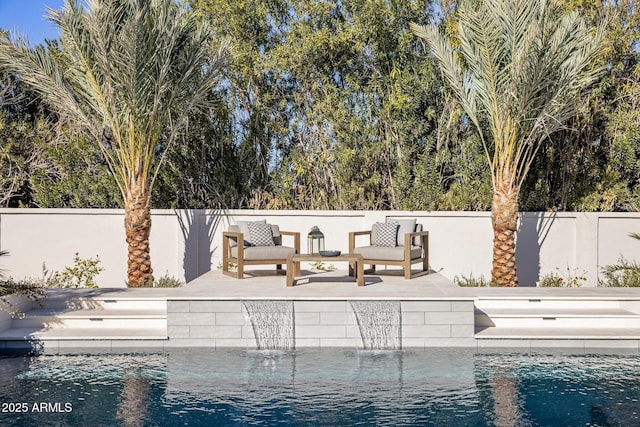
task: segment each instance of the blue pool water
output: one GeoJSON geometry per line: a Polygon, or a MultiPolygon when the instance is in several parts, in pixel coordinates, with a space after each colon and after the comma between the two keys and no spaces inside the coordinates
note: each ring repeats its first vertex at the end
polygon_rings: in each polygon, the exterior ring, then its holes
{"type": "Polygon", "coordinates": [[[308,425],[333,426],[348,425],[487,426],[640,426],[640,355],[587,355],[544,353],[480,353],[469,350],[438,349],[377,352],[339,349],[304,349],[288,352],[265,352],[242,350],[182,349],[153,353],[46,355],[35,357],[0,357],[0,426],[44,425],[113,426],[194,426],[308,425]]]}

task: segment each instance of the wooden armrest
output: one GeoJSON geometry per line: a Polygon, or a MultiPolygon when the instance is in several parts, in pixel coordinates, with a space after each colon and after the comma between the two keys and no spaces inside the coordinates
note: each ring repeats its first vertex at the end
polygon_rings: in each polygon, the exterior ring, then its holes
{"type": "Polygon", "coordinates": [[[244,242],[244,237],[243,233],[239,232],[225,231],[227,232],[223,232],[223,246],[225,245],[229,245],[229,240],[234,240],[237,245],[238,243],[238,246],[244,246],[239,244],[239,242],[244,242]]]}
{"type": "Polygon", "coordinates": [[[298,254],[300,253],[300,232],[286,231],[280,230],[280,234],[282,235],[293,236],[294,240],[294,245],[295,253],[298,254]]]}
{"type": "Polygon", "coordinates": [[[415,232],[407,233],[404,235],[409,235],[412,237],[424,236],[428,236],[429,232],[430,231],[417,231],[415,232]]]}
{"type": "Polygon", "coordinates": [[[370,236],[371,234],[371,230],[367,230],[365,231],[361,231],[349,232],[349,254],[353,254],[354,253],[355,245],[355,240],[356,236],[368,235],[370,236]]]}
{"type": "Polygon", "coordinates": [[[237,259],[243,259],[244,255],[244,237],[243,233],[239,232],[226,231],[222,233],[223,239],[223,267],[227,268],[227,261],[231,256],[231,247],[230,241],[235,239],[235,245],[238,249],[237,250],[237,259]]]}
{"type": "Polygon", "coordinates": [[[428,238],[429,232],[427,231],[416,231],[418,232],[405,233],[404,238],[404,243],[405,247],[412,246],[413,240],[416,236],[421,238],[423,247],[427,244],[428,244],[428,238]]]}
{"type": "Polygon", "coordinates": [[[243,238],[243,233],[239,232],[235,232],[227,231],[225,232],[223,232],[223,238],[228,238],[232,237],[239,238],[237,239],[243,238]]]}

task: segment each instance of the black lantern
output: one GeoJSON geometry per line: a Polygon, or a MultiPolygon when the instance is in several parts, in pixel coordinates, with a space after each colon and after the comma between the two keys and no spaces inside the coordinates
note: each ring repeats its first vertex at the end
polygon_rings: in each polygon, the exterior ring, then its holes
{"type": "Polygon", "coordinates": [[[324,235],[317,226],[314,226],[308,234],[308,254],[318,254],[322,251],[324,251],[324,235]]]}

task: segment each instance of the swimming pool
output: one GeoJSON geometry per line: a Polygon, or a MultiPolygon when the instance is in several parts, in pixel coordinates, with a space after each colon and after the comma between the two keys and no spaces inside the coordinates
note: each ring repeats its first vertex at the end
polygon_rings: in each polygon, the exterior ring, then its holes
{"type": "Polygon", "coordinates": [[[551,426],[640,425],[640,356],[621,354],[597,355],[546,353],[496,353],[459,349],[441,349],[389,351],[371,351],[336,349],[307,349],[292,351],[255,351],[243,349],[218,350],[195,348],[142,353],[46,355],[35,357],[0,357],[0,426],[38,425],[147,426],[210,425],[317,425],[524,426],[551,426]]]}

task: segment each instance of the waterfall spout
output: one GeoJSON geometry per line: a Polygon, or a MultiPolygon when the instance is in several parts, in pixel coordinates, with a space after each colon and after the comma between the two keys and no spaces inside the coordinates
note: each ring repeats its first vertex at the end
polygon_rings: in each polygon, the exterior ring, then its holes
{"type": "Polygon", "coordinates": [[[401,313],[399,301],[383,301],[369,300],[367,301],[350,301],[358,323],[363,343],[365,349],[377,349],[396,350],[401,349],[401,313]]]}
{"type": "Polygon", "coordinates": [[[293,301],[255,300],[250,301],[242,301],[252,325],[258,350],[289,350],[294,349],[295,345],[294,340],[294,320],[293,301]]]}

